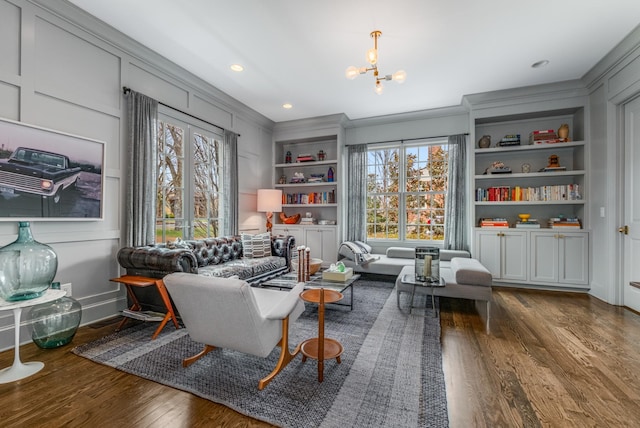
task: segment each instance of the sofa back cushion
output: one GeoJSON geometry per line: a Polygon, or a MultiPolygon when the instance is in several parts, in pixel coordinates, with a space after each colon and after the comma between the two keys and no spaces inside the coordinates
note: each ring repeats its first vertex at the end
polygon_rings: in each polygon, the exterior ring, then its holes
{"type": "Polygon", "coordinates": [[[261,258],[271,256],[271,234],[268,232],[256,235],[242,234],[241,238],[243,250],[243,254],[245,258],[261,258]]]}
{"type": "Polygon", "coordinates": [[[229,236],[225,237],[207,238],[199,240],[194,240],[186,241],[192,248],[193,253],[197,260],[199,267],[218,264],[240,258],[242,251],[242,245],[240,236],[229,236]]]}

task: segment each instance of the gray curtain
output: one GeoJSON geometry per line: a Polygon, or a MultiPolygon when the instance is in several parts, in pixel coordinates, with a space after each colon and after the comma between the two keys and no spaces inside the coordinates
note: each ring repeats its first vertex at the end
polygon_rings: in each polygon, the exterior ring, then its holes
{"type": "Polygon", "coordinates": [[[222,232],[223,236],[230,235],[236,235],[238,231],[238,158],[237,141],[238,135],[231,131],[225,129],[223,153],[223,182],[222,219],[223,217],[222,232]]]}
{"type": "Polygon", "coordinates": [[[466,211],[465,202],[467,195],[466,164],[467,152],[466,136],[463,134],[450,136],[448,140],[449,150],[448,185],[448,189],[445,204],[445,226],[444,241],[443,245],[444,249],[469,250],[468,245],[466,211]]]}
{"type": "Polygon", "coordinates": [[[129,137],[128,152],[126,204],[125,222],[126,226],[126,246],[141,246],[155,243],[155,204],[156,200],[154,191],[156,184],[158,105],[157,101],[134,91],[129,91],[127,97],[129,137]]]}
{"type": "Polygon", "coordinates": [[[347,172],[348,180],[347,184],[348,192],[343,198],[347,205],[346,234],[347,241],[366,241],[366,191],[367,169],[367,145],[364,144],[348,146],[348,153],[347,172]]]}

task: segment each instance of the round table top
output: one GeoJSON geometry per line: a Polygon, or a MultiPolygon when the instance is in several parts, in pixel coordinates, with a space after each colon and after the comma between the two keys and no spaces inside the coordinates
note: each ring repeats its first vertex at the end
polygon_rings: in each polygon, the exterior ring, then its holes
{"type": "Polygon", "coordinates": [[[8,310],[26,307],[34,306],[40,304],[45,303],[56,300],[66,295],[66,290],[54,289],[49,288],[43,295],[37,298],[17,301],[7,301],[3,299],[0,299],[0,310],[8,310]]]}
{"type": "Polygon", "coordinates": [[[337,291],[329,289],[317,288],[312,289],[308,289],[304,291],[299,296],[304,300],[311,303],[320,303],[320,295],[323,290],[324,294],[324,303],[332,303],[340,301],[343,297],[343,294],[337,291]]]}

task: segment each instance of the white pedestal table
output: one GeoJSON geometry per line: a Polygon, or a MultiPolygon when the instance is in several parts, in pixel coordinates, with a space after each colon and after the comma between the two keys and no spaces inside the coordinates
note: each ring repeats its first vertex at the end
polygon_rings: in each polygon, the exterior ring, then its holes
{"type": "Polygon", "coordinates": [[[13,310],[14,318],[15,343],[14,350],[14,361],[12,366],[0,370],[0,384],[16,381],[30,376],[38,372],[44,367],[44,363],[40,362],[33,362],[21,363],[19,352],[20,344],[20,324],[22,309],[44,303],[56,300],[62,297],[67,293],[63,290],[51,289],[47,289],[43,295],[37,298],[33,299],[10,302],[0,299],[0,311],[9,310],[13,310]]]}

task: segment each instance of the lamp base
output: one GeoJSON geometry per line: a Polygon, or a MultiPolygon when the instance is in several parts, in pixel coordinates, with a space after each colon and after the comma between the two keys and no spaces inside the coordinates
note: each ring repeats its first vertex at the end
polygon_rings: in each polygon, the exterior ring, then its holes
{"type": "Polygon", "coordinates": [[[266,212],[266,230],[271,233],[273,224],[272,223],[273,213],[271,212],[266,212]]]}

